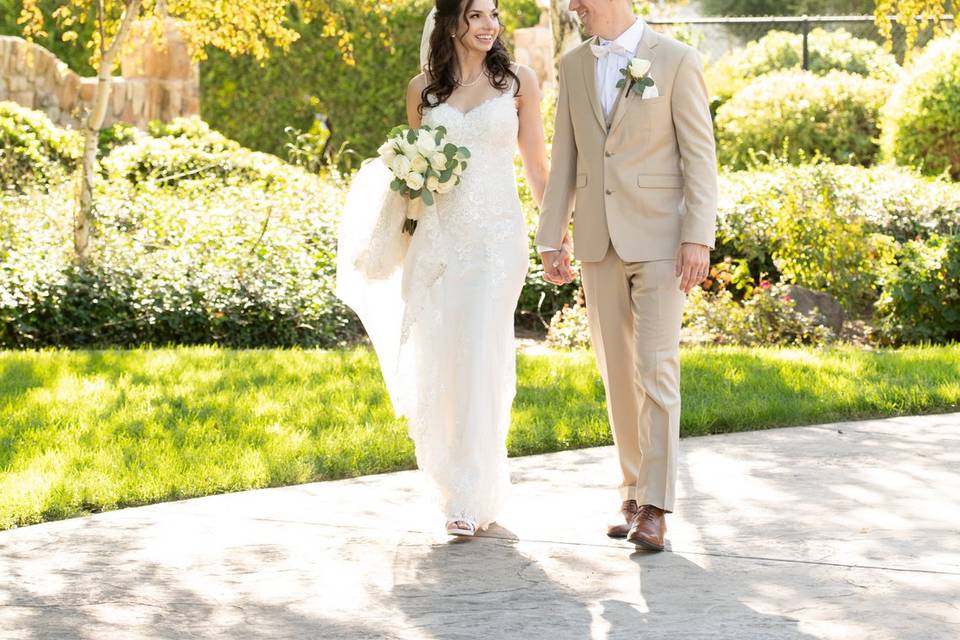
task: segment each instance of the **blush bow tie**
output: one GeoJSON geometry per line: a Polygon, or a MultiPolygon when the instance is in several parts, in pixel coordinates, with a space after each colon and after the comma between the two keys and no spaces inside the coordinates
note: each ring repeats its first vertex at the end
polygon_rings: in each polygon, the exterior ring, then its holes
{"type": "Polygon", "coordinates": [[[610,54],[614,54],[628,58],[632,55],[628,50],[621,45],[611,41],[605,44],[591,44],[590,48],[592,52],[598,59],[602,59],[610,54]]]}

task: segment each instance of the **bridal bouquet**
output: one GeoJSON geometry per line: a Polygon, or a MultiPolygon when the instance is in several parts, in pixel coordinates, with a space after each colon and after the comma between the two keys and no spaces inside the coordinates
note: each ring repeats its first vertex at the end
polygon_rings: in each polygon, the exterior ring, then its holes
{"type": "MultiPolygon", "coordinates": [[[[466,168],[470,153],[467,148],[449,142],[446,138],[446,130],[442,127],[431,128],[427,125],[415,130],[399,126],[391,131],[388,139],[379,149],[380,158],[394,176],[389,188],[414,201],[420,199],[428,206],[434,205],[434,194],[448,194],[461,180],[461,175],[466,168]]],[[[409,211],[402,230],[412,236],[419,217],[419,212],[409,211]]]]}

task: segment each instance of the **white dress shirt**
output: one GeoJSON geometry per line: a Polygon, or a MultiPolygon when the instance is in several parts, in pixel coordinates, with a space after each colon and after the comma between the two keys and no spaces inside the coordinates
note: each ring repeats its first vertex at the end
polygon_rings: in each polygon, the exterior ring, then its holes
{"type": "Polygon", "coordinates": [[[598,37],[598,45],[603,46],[613,43],[618,45],[628,52],[628,57],[612,51],[608,55],[597,59],[596,75],[597,91],[605,115],[609,115],[612,111],[619,91],[617,84],[624,76],[620,73],[621,69],[627,67],[642,38],[645,26],[644,19],[637,17],[635,22],[623,33],[614,40],[610,41],[598,37]]]}
{"type": "MultiPolygon", "coordinates": [[[[633,53],[638,47],[644,33],[645,23],[642,18],[637,17],[634,23],[625,31],[613,41],[606,40],[598,36],[597,43],[602,46],[607,45],[611,42],[617,44],[630,53],[630,58],[613,52],[596,60],[596,71],[597,93],[603,110],[606,115],[610,114],[616,101],[619,90],[616,83],[624,77],[619,71],[628,65],[633,53]]],[[[546,251],[555,251],[559,249],[548,247],[538,246],[538,250],[541,254],[546,251]]]]}

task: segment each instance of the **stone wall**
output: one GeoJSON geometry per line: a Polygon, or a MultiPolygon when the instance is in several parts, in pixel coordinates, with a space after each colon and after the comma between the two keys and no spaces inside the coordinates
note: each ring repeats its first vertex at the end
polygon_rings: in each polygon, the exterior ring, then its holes
{"type": "Polygon", "coordinates": [[[545,91],[550,90],[556,82],[553,58],[554,49],[552,32],[548,15],[545,11],[541,16],[540,24],[533,27],[514,30],[514,51],[517,62],[531,67],[537,74],[541,87],[545,91]]]}
{"type": "MultiPolygon", "coordinates": [[[[164,49],[154,45],[143,27],[132,33],[134,53],[121,59],[122,75],[113,77],[105,124],[109,126],[117,122],[123,122],[143,127],[152,119],[168,121],[178,116],[199,115],[199,85],[197,64],[191,62],[189,55],[173,24],[168,22],[166,31],[167,45],[164,49]]],[[[46,49],[17,37],[0,36],[0,100],[9,100],[26,107],[43,111],[55,122],[66,127],[79,128],[82,119],[92,106],[97,79],[81,77],[46,49]]]]}

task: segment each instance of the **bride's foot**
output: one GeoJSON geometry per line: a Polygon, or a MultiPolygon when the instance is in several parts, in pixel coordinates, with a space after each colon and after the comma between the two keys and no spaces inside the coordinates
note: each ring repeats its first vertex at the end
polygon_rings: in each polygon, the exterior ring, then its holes
{"type": "Polygon", "coordinates": [[[473,522],[466,520],[453,520],[446,523],[446,530],[447,534],[455,536],[473,536],[476,532],[476,526],[473,522]]]}

